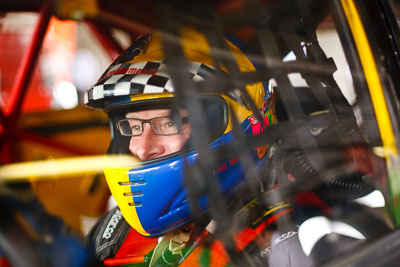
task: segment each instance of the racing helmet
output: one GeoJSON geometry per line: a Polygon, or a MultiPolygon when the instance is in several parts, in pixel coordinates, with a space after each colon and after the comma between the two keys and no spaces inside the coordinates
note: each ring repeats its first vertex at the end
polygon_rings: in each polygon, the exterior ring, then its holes
{"type": "MultiPolygon", "coordinates": [[[[184,164],[194,164],[198,158],[198,152],[187,144],[184,149],[166,156],[130,165],[111,166],[107,165],[104,169],[106,179],[112,193],[125,219],[136,231],[145,236],[157,236],[190,222],[193,216],[189,203],[187,191],[184,185],[184,164]]],[[[159,108],[171,108],[176,93],[173,82],[168,73],[162,45],[161,33],[155,31],[140,38],[112,63],[95,84],[85,92],[85,104],[89,107],[103,110],[108,114],[111,131],[111,142],[106,156],[113,154],[129,154],[128,148],[131,136],[122,135],[118,122],[124,119],[127,112],[159,108]]],[[[274,110],[273,95],[270,89],[258,82],[246,85],[247,91],[263,118],[263,122],[258,121],[239,93],[202,93],[201,103],[207,123],[207,128],[210,133],[210,149],[218,149],[221,145],[232,142],[232,112],[247,135],[259,134],[262,127],[275,123],[276,118],[274,110]]],[[[186,71],[194,82],[202,81],[215,75],[216,69],[206,37],[194,29],[186,28],[181,30],[179,37],[184,55],[190,66],[186,71]]],[[[219,180],[224,197],[230,197],[243,187],[245,183],[242,167],[237,157],[223,159],[216,163],[214,173],[219,180]]],[[[253,72],[255,68],[251,61],[232,43],[226,40],[228,46],[241,72],[253,72]]],[[[253,156],[258,160],[266,160],[268,146],[256,148],[253,156]]],[[[200,210],[206,212],[208,205],[206,197],[200,199],[200,210]]],[[[225,72],[225,66],[219,66],[225,72]]]]}

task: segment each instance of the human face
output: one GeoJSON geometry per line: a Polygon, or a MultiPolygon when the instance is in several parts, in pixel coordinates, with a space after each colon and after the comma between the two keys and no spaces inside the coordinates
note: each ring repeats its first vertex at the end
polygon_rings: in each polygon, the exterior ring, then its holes
{"type": "MultiPolygon", "coordinates": [[[[132,136],[129,145],[129,150],[132,155],[143,161],[154,159],[180,151],[190,135],[191,129],[189,124],[184,124],[180,133],[169,135],[156,135],[149,123],[144,123],[143,134],[139,136],[132,136]]],[[[170,109],[155,109],[153,110],[146,110],[127,113],[125,117],[127,118],[146,119],[158,117],[170,116],[170,109]]],[[[187,111],[181,109],[180,116],[184,117],[188,115],[187,111]]]]}

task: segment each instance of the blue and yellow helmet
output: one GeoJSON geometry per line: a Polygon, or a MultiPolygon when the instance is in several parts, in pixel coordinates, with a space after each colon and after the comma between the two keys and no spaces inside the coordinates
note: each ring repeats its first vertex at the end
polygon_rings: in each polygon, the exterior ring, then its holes
{"type": "MultiPolygon", "coordinates": [[[[143,236],[156,236],[183,225],[193,219],[184,182],[184,165],[196,163],[199,154],[193,149],[186,149],[173,154],[144,162],[125,164],[105,165],[105,176],[111,192],[127,222],[143,236]]],[[[129,154],[128,147],[130,137],[121,135],[115,124],[127,111],[161,107],[170,107],[175,95],[174,86],[165,64],[160,33],[154,32],[139,39],[118,58],[112,64],[92,87],[85,93],[85,104],[90,107],[104,110],[109,115],[111,131],[111,143],[107,154],[129,154]]],[[[232,141],[232,112],[240,123],[244,132],[249,135],[259,134],[261,124],[238,92],[226,94],[215,92],[203,93],[201,102],[204,108],[208,129],[212,138],[209,148],[214,149],[232,141]]],[[[184,55],[190,65],[186,71],[194,82],[201,81],[214,75],[216,69],[207,39],[194,29],[182,29],[180,38],[184,55]]],[[[231,196],[244,185],[243,171],[237,157],[223,159],[216,163],[215,173],[221,186],[221,190],[225,197],[231,196]]],[[[246,89],[264,120],[263,126],[275,123],[275,115],[271,91],[260,82],[246,85],[246,89]]],[[[255,70],[253,63],[234,45],[227,40],[227,44],[233,55],[241,72],[251,72],[255,70]]],[[[260,147],[255,150],[255,157],[261,160],[265,158],[267,147],[260,147]]],[[[205,212],[208,206],[206,197],[200,199],[200,209],[205,212]]],[[[225,66],[218,66],[221,70],[226,71],[225,66]]]]}

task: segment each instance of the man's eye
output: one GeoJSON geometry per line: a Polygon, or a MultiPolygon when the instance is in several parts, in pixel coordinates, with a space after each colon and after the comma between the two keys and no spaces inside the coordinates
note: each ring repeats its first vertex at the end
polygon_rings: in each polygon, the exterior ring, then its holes
{"type": "Polygon", "coordinates": [[[130,128],[132,128],[132,130],[140,130],[141,128],[141,126],[139,125],[134,125],[130,128]]]}
{"type": "Polygon", "coordinates": [[[166,124],[166,127],[175,127],[176,126],[174,122],[172,121],[168,121],[170,122],[166,122],[165,126],[166,124]]]}

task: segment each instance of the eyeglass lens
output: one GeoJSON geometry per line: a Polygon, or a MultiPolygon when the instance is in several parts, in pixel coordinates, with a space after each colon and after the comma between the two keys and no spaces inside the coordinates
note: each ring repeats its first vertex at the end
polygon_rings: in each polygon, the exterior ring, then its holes
{"type": "Polygon", "coordinates": [[[122,135],[129,136],[137,136],[143,134],[143,128],[145,123],[150,123],[155,134],[162,135],[169,135],[178,133],[179,129],[176,123],[171,118],[167,117],[157,117],[159,118],[154,118],[147,120],[135,119],[131,118],[125,119],[118,121],[118,127],[122,135]]]}

